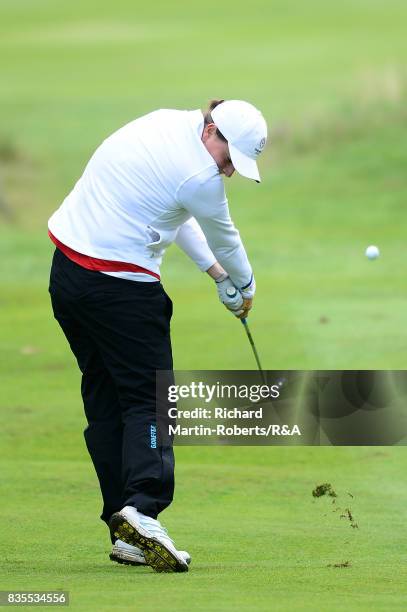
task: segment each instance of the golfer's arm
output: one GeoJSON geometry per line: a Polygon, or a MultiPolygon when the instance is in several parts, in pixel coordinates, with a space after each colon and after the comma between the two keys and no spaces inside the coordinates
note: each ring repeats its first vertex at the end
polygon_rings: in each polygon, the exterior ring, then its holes
{"type": "Polygon", "coordinates": [[[213,255],[213,259],[206,268],[211,277],[221,271],[217,268],[216,263],[227,272],[235,286],[239,288],[245,287],[251,281],[253,273],[244,247],[238,231],[234,225],[229,213],[228,203],[222,181],[218,176],[214,176],[205,181],[201,182],[194,177],[184,183],[178,190],[178,201],[194,218],[205,236],[208,247],[213,255]]]}
{"type": "Polygon", "coordinates": [[[197,265],[201,270],[206,272],[212,279],[216,280],[225,274],[224,268],[217,262],[215,257],[209,247],[204,233],[195,219],[191,218],[180,227],[175,242],[197,265]]]}
{"type": "Polygon", "coordinates": [[[216,258],[209,247],[205,236],[197,221],[192,217],[179,228],[175,241],[175,242],[196,264],[201,271],[207,271],[213,267],[216,263],[216,258]]]}
{"type": "Polygon", "coordinates": [[[217,262],[215,262],[208,270],[206,270],[207,274],[213,279],[216,280],[225,274],[226,272],[222,266],[217,262]]]}
{"type": "Polygon", "coordinates": [[[220,275],[221,272],[226,271],[235,285],[239,288],[246,286],[252,277],[252,269],[238,231],[234,226],[228,215],[228,211],[225,209],[223,218],[210,217],[197,217],[197,220],[201,227],[206,237],[208,244],[216,259],[215,267],[211,271],[210,275],[215,274],[220,275]]]}

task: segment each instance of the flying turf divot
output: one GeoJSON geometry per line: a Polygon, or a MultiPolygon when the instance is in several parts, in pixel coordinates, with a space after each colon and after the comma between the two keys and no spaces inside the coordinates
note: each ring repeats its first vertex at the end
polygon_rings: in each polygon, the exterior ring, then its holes
{"type": "MultiPolygon", "coordinates": [[[[352,529],[360,529],[354,518],[353,513],[350,507],[343,508],[337,505],[337,501],[338,495],[335,491],[330,483],[323,483],[323,484],[316,486],[311,495],[315,498],[319,498],[327,496],[332,498],[332,504],[336,506],[331,512],[341,512],[340,517],[348,520],[352,529]]],[[[340,568],[347,568],[352,566],[351,562],[348,560],[343,562],[327,564],[327,567],[340,568]]],[[[353,499],[355,497],[349,492],[346,494],[353,499]]]]}

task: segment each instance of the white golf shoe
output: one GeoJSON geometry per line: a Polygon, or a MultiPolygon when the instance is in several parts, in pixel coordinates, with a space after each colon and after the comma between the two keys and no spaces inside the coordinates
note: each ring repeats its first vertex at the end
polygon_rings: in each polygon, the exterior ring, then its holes
{"type": "MultiPolygon", "coordinates": [[[[112,551],[109,556],[111,560],[121,564],[136,566],[146,566],[147,564],[143,551],[139,548],[131,545],[119,539],[118,539],[113,546],[112,551]]],[[[179,551],[179,553],[185,560],[189,566],[191,562],[191,558],[188,552],[184,551],[179,551]]]]}
{"type": "Polygon", "coordinates": [[[138,548],[143,552],[146,564],[150,566],[157,572],[188,572],[188,564],[182,553],[175,548],[173,540],[169,537],[165,528],[161,526],[160,522],[139,512],[134,507],[126,506],[119,512],[113,514],[109,522],[110,531],[113,539],[118,539],[125,543],[138,548]]]}

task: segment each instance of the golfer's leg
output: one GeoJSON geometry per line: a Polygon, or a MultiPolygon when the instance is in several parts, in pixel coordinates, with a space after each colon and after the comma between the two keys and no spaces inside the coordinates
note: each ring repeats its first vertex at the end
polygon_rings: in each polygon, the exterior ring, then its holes
{"type": "Polygon", "coordinates": [[[128,399],[122,401],[124,429],[123,442],[123,489],[124,505],[133,506],[143,513],[154,518],[172,502],[174,489],[174,455],[172,446],[156,446],[157,416],[156,417],[155,372],[153,377],[147,372],[139,373],[139,387],[138,392],[142,391],[143,401],[138,400],[128,401],[128,399]]]}
{"type": "Polygon", "coordinates": [[[81,389],[88,426],[84,431],[84,437],[98,477],[104,503],[101,518],[108,524],[111,515],[123,506],[122,493],[122,441],[123,427],[121,419],[121,411],[114,383],[101,358],[100,354],[96,348],[82,373],[81,389]]]}
{"type": "Polygon", "coordinates": [[[104,360],[115,383],[122,411],[123,431],[123,505],[132,505],[145,514],[154,518],[172,502],[174,486],[174,458],[172,446],[154,448],[152,430],[157,425],[155,377],[157,370],[172,370],[172,360],[170,333],[171,303],[160,284],[116,280],[110,291],[105,293],[103,307],[99,309],[98,317],[97,342],[104,360]]]}
{"type": "Polygon", "coordinates": [[[121,473],[122,469],[122,430],[121,411],[114,382],[104,364],[98,348],[81,323],[77,320],[69,302],[65,303],[64,297],[51,292],[51,297],[54,314],[64,333],[76,358],[82,374],[81,391],[88,425],[84,432],[85,441],[96,471],[99,481],[103,499],[103,509],[101,517],[107,524],[111,515],[123,506],[121,473]]]}

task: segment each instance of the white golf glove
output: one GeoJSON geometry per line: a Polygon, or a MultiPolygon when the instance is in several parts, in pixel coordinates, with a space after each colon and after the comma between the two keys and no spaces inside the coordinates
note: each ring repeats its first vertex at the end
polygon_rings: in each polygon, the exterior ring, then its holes
{"type": "Polygon", "coordinates": [[[228,275],[225,273],[218,277],[215,281],[220,301],[236,316],[238,316],[243,313],[243,297],[239,290],[238,291],[228,275]]]}
{"type": "Polygon", "coordinates": [[[242,310],[237,316],[241,319],[245,319],[247,318],[252,307],[253,298],[256,290],[256,285],[253,274],[252,275],[249,283],[240,289],[241,294],[243,299],[242,310]]]}
{"type": "Polygon", "coordinates": [[[256,285],[254,277],[253,273],[249,283],[245,286],[240,289],[240,292],[243,298],[252,300],[254,296],[256,289],[256,285]]]}

